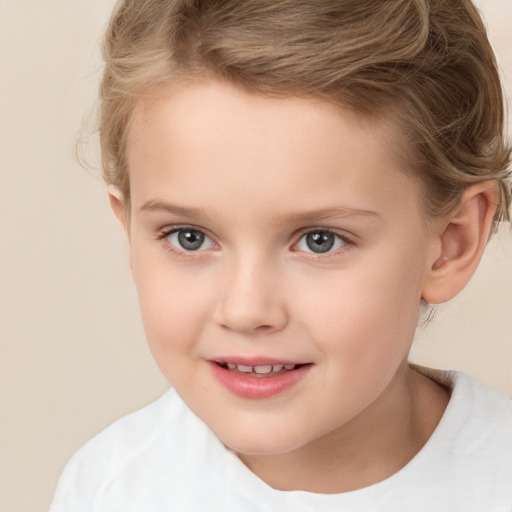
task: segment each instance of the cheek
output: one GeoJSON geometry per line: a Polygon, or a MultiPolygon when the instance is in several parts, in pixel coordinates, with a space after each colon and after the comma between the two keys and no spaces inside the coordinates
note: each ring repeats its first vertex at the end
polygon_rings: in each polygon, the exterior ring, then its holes
{"type": "Polygon", "coordinates": [[[173,365],[181,355],[193,353],[196,341],[199,337],[210,311],[210,294],[205,282],[180,270],[173,270],[169,263],[154,261],[141,266],[141,262],[134,258],[132,263],[134,280],[138,291],[141,312],[148,344],[157,362],[165,372],[164,366],[173,365]]]}
{"type": "Polygon", "coordinates": [[[389,272],[379,273],[366,272],[338,284],[343,292],[331,297],[329,309],[318,310],[314,316],[318,318],[316,338],[323,354],[326,365],[326,381],[345,395],[345,411],[355,415],[362,404],[369,404],[388,386],[399,367],[408,356],[418,320],[420,301],[416,284],[406,285],[397,274],[389,272]]]}
{"type": "Polygon", "coordinates": [[[323,293],[318,288],[302,304],[301,309],[315,332],[315,337],[326,355],[334,353],[347,362],[347,367],[382,364],[387,360],[402,359],[408,351],[418,322],[421,300],[421,286],[422,278],[421,265],[413,258],[399,257],[394,250],[388,254],[383,252],[378,257],[362,261],[360,265],[332,275],[323,293]]]}

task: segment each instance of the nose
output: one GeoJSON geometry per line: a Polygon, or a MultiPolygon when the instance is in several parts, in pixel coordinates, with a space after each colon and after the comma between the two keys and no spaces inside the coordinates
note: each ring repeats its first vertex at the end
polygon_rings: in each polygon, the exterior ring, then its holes
{"type": "Polygon", "coordinates": [[[228,276],[223,287],[221,287],[220,297],[216,308],[215,317],[215,322],[223,328],[239,333],[249,334],[277,332],[284,328],[288,322],[288,315],[283,298],[283,291],[279,285],[280,278],[264,264],[245,262],[233,263],[227,271],[228,276]]]}

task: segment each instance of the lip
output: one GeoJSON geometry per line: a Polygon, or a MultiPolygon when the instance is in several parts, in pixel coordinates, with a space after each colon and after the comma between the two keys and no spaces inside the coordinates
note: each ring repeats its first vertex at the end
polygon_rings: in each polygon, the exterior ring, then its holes
{"type": "Polygon", "coordinates": [[[230,356],[226,357],[217,357],[210,359],[211,362],[222,363],[233,363],[238,365],[253,366],[278,365],[297,364],[306,364],[299,361],[277,359],[269,357],[256,357],[234,356],[230,356]]]}
{"type": "Polygon", "coordinates": [[[235,395],[243,398],[254,399],[264,399],[273,397],[282,393],[296,384],[304,378],[313,365],[309,363],[303,364],[297,368],[272,376],[268,376],[262,375],[257,377],[252,375],[244,375],[227,369],[220,365],[219,362],[226,363],[231,362],[242,365],[252,366],[286,364],[302,364],[291,361],[285,361],[268,358],[222,358],[207,361],[211,368],[213,375],[218,382],[230,392],[235,395]]]}

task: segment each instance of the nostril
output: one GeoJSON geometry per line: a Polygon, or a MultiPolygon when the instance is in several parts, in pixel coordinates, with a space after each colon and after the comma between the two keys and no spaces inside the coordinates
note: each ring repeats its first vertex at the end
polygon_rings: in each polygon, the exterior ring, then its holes
{"type": "Polygon", "coordinates": [[[224,329],[240,333],[263,333],[272,331],[275,328],[271,325],[259,325],[255,327],[249,327],[224,324],[220,325],[224,329]]]}
{"type": "Polygon", "coordinates": [[[273,327],[270,325],[260,325],[253,330],[258,331],[268,331],[272,329],[273,327]]]}

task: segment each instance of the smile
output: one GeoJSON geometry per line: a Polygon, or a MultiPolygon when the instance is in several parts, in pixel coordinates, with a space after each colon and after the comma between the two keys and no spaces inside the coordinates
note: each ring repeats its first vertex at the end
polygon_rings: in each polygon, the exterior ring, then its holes
{"type": "Polygon", "coordinates": [[[252,364],[235,362],[213,361],[208,361],[216,380],[231,393],[240,397],[252,399],[264,399],[278,395],[297,384],[304,378],[313,365],[312,363],[280,363],[252,364]]]}
{"type": "Polygon", "coordinates": [[[240,364],[232,363],[218,363],[223,367],[231,371],[235,371],[242,374],[252,374],[255,376],[273,376],[289,371],[293,370],[302,365],[294,364],[276,364],[260,365],[252,366],[240,364]]]}

